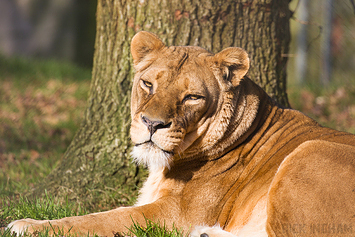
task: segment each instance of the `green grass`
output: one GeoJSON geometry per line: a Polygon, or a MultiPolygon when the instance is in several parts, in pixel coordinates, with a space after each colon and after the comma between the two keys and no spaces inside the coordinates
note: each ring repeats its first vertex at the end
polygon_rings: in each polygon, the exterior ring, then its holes
{"type": "Polygon", "coordinates": [[[51,198],[30,200],[23,196],[40,180],[44,179],[53,168],[64,153],[79,126],[84,112],[91,79],[91,74],[90,70],[74,66],[68,63],[51,60],[39,60],[20,58],[6,58],[0,55],[0,227],[4,226],[13,220],[22,218],[53,219],[82,213],[81,208],[78,204],[67,201],[55,201],[51,198]]]}
{"type": "Polygon", "coordinates": [[[137,223],[136,223],[132,220],[134,224],[129,228],[127,232],[123,233],[123,236],[127,236],[148,237],[176,237],[189,236],[186,234],[184,234],[183,230],[173,227],[170,231],[165,225],[161,225],[157,223],[155,223],[149,220],[146,220],[145,226],[143,227],[137,223]]]}
{"type": "Polygon", "coordinates": [[[30,217],[31,218],[40,220],[47,219],[49,220],[62,218],[71,216],[76,215],[81,215],[88,214],[88,212],[80,206],[70,202],[66,199],[64,203],[60,202],[46,193],[45,198],[31,200],[25,197],[21,196],[15,201],[11,198],[5,198],[0,201],[1,210],[0,213],[0,220],[4,221],[9,220],[16,220],[30,217]]]}
{"type": "MultiPolygon", "coordinates": [[[[50,196],[46,192],[46,198],[30,200],[26,198],[21,196],[16,200],[12,197],[3,198],[0,202],[0,225],[5,226],[11,221],[25,218],[29,218],[41,220],[46,219],[55,219],[67,217],[75,215],[82,215],[87,214],[86,210],[72,203],[67,200],[63,203],[50,196]]],[[[11,232],[8,230],[0,230],[0,236],[11,236],[11,232]]],[[[45,230],[40,233],[36,236],[49,236],[48,233],[49,230],[45,230]]],[[[58,232],[58,236],[62,233],[58,232]]]]}

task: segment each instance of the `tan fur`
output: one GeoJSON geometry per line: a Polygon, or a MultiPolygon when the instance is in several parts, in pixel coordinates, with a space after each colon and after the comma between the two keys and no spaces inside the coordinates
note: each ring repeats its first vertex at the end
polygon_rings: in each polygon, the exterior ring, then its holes
{"type": "Polygon", "coordinates": [[[160,188],[164,186],[163,184],[166,180],[165,176],[167,172],[167,168],[164,168],[159,171],[153,172],[151,173],[140,191],[140,195],[137,201],[136,206],[141,206],[147,204],[152,203],[161,198],[161,195],[160,188]]]}
{"type": "MultiPolygon", "coordinates": [[[[137,203],[134,207],[119,208],[111,211],[50,221],[53,226],[83,234],[94,233],[104,236],[112,236],[114,232],[127,231],[126,227],[132,224],[131,218],[144,226],[146,218],[164,223],[169,227],[175,225],[197,237],[205,233],[209,236],[324,236],[355,235],[355,139],[354,135],[325,128],[299,112],[277,106],[262,89],[245,76],[249,68],[249,60],[245,51],[239,48],[228,48],[215,55],[199,47],[167,47],[153,34],[141,31],[133,38],[131,47],[136,73],[133,84],[131,106],[131,137],[135,145],[132,155],[136,161],[147,165],[151,173],[142,190],[137,203]]],[[[10,224],[17,233],[22,233],[26,228],[29,232],[48,226],[48,222],[23,219],[10,224]]]]}

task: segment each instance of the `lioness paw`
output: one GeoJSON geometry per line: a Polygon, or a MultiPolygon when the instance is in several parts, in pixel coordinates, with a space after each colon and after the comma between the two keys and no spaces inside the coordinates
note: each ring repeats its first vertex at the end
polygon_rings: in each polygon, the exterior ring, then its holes
{"type": "Polygon", "coordinates": [[[40,221],[27,218],[29,219],[23,219],[14,221],[9,224],[8,225],[6,228],[11,230],[11,232],[16,233],[17,236],[22,236],[25,232],[33,230],[32,227],[34,225],[42,224],[43,222],[47,222],[45,221],[40,221]]]}
{"type": "Polygon", "coordinates": [[[219,227],[215,226],[216,227],[197,226],[190,234],[190,237],[236,237],[236,236],[229,232],[223,230],[219,227]]]}

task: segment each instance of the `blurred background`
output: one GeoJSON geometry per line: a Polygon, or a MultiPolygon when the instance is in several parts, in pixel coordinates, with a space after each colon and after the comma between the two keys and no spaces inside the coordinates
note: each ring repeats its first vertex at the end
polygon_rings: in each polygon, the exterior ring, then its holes
{"type": "Polygon", "coordinates": [[[326,86],[335,78],[342,78],[343,82],[349,82],[354,75],[355,57],[355,7],[352,0],[302,0],[298,1],[294,0],[291,4],[291,10],[296,10],[294,19],[291,21],[292,41],[290,53],[291,60],[289,64],[290,70],[297,71],[297,74],[290,73],[290,80],[294,80],[301,84],[314,80],[324,86],[326,86]]]}
{"type": "Polygon", "coordinates": [[[7,56],[12,56],[19,55],[29,57],[53,58],[71,61],[83,66],[90,67],[92,63],[95,34],[95,15],[97,0],[0,0],[0,53],[7,56]]]}
{"type": "Polygon", "coordinates": [[[324,125],[336,129],[355,133],[355,8],[353,0],[292,0],[289,8],[295,12],[294,17],[290,22],[291,26],[291,41],[289,55],[284,55],[289,58],[288,65],[288,79],[287,89],[291,106],[296,109],[300,110],[324,125]]]}
{"type": "MultiPolygon", "coordinates": [[[[44,178],[51,171],[65,151],[80,124],[85,109],[90,83],[94,48],[96,0],[0,0],[0,198],[19,195],[30,189],[35,183],[44,178]]],[[[340,130],[355,133],[355,11],[352,0],[292,0],[289,8],[296,13],[290,21],[292,38],[289,53],[284,55],[288,60],[288,95],[291,106],[303,112],[326,126],[340,130]]]]}

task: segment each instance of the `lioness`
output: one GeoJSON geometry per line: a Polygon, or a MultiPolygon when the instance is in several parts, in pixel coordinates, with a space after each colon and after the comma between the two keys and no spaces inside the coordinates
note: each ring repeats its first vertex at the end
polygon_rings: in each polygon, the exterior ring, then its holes
{"type": "Polygon", "coordinates": [[[135,145],[132,154],[135,160],[148,166],[150,174],[142,189],[137,204],[132,207],[122,207],[110,211],[49,221],[27,219],[15,221],[8,225],[19,235],[26,230],[31,232],[50,225],[83,235],[95,233],[101,236],[112,236],[114,232],[125,232],[133,220],[144,226],[145,218],[182,228],[193,237],[239,236],[305,236],[355,234],[355,136],[320,126],[317,122],[297,111],[279,106],[270,99],[266,93],[246,76],[249,68],[248,54],[241,48],[228,48],[215,55],[199,47],[165,46],[159,38],[149,32],[140,32],[132,39],[131,50],[136,71],[133,84],[131,106],[131,138],[135,145]]]}

